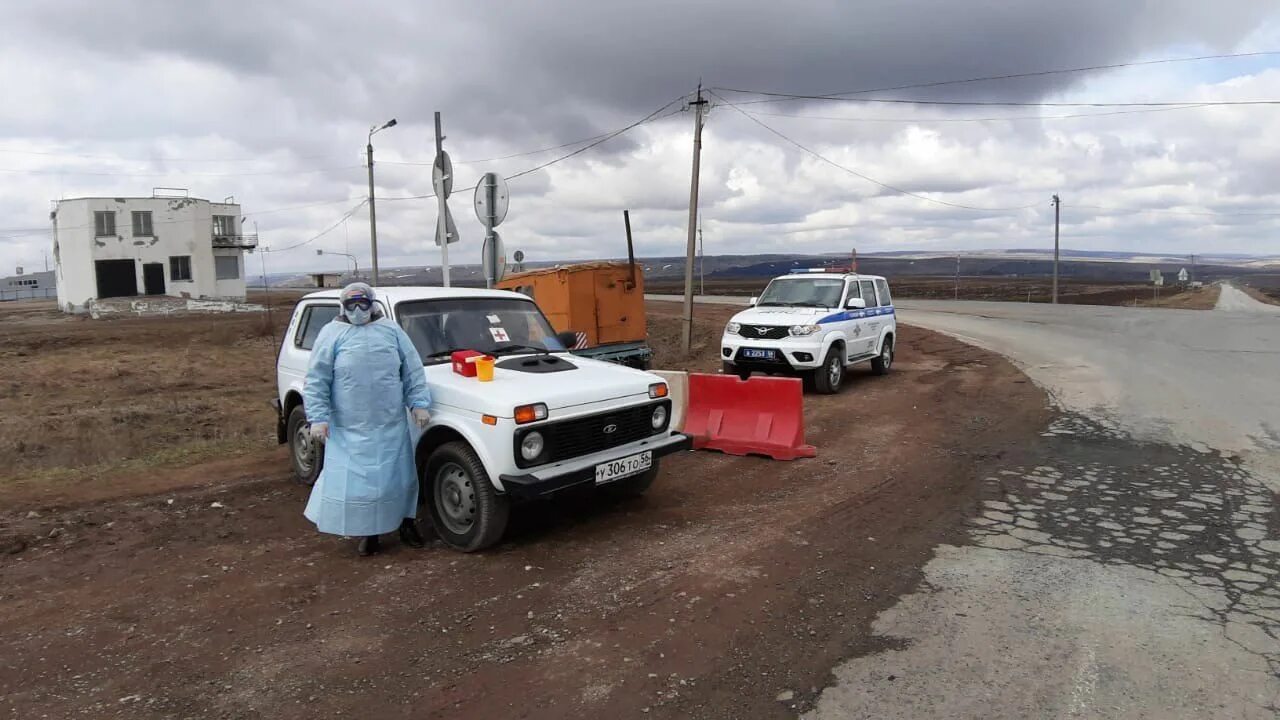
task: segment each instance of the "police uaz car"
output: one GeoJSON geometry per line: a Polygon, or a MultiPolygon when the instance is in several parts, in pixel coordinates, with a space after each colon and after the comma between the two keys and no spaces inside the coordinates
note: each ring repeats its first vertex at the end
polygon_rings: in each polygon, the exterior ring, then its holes
{"type": "Polygon", "coordinates": [[[724,372],[746,378],[754,371],[801,375],[820,393],[838,392],[848,366],[869,360],[876,374],[888,373],[893,361],[896,332],[895,314],[887,281],[883,277],[857,274],[842,268],[802,269],[773,279],[761,295],[751,299],[751,308],[735,315],[726,327],[721,341],[724,372]]]}

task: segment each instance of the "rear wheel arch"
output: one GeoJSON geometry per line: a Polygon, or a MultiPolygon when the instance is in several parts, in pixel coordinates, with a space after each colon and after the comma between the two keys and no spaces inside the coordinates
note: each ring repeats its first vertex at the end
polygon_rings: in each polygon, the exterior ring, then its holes
{"type": "Polygon", "coordinates": [[[293,408],[303,404],[302,396],[300,392],[291,388],[286,394],[283,409],[283,414],[287,419],[293,408]]]}

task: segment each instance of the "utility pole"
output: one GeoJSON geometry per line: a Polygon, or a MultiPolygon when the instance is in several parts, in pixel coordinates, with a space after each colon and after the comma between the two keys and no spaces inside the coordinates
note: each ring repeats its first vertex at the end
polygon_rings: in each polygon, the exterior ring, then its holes
{"type": "Polygon", "coordinates": [[[393,118],[382,125],[371,127],[368,134],[366,150],[367,156],[368,184],[368,196],[370,227],[370,235],[372,262],[372,276],[370,280],[370,286],[377,286],[379,273],[376,230],[376,222],[373,147],[371,141],[372,135],[379,131],[396,125],[397,121],[393,118]]]}
{"type": "Polygon", "coordinates": [[[960,255],[957,251],[956,258],[956,269],[955,274],[954,295],[954,299],[958,300],[959,281],[961,260],[960,255]]]}
{"type": "Polygon", "coordinates": [[[682,338],[682,349],[687,353],[691,350],[693,313],[693,275],[695,251],[695,234],[697,224],[701,142],[703,119],[703,110],[707,103],[701,96],[701,83],[699,83],[695,101],[689,103],[695,108],[694,143],[693,150],[690,197],[685,275],[682,338]]]}
{"type": "Polygon", "coordinates": [[[1059,245],[1060,197],[1055,193],[1052,198],[1052,203],[1055,208],[1054,251],[1052,289],[1052,303],[1057,304],[1059,300],[1059,245]]]}
{"type": "Polygon", "coordinates": [[[1192,268],[1191,273],[1189,280],[1190,282],[1194,282],[1196,279],[1196,255],[1191,253],[1190,259],[1192,268]]]}

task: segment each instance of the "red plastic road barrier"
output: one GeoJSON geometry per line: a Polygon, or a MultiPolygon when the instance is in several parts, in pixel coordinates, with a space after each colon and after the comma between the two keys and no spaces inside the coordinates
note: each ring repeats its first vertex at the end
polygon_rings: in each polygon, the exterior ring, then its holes
{"type": "Polygon", "coordinates": [[[688,377],[688,406],[684,432],[692,437],[694,449],[712,449],[735,455],[760,454],[779,460],[816,456],[816,448],[804,443],[802,380],[794,378],[752,377],[745,381],[734,375],[723,375],[690,373],[688,377]]]}

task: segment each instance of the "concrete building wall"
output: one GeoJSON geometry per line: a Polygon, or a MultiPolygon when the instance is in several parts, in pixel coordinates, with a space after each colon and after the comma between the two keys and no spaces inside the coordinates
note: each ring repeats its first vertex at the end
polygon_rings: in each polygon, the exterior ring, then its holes
{"type": "Polygon", "coordinates": [[[164,272],[164,294],[177,297],[244,300],[245,296],[243,250],[239,248],[213,248],[213,215],[233,216],[232,234],[239,235],[240,207],[234,204],[216,203],[194,198],[81,198],[60,201],[54,214],[59,304],[67,312],[84,312],[86,303],[100,296],[95,263],[102,260],[133,260],[137,294],[145,293],[145,264],[160,263],[164,272]],[[237,278],[217,279],[214,255],[237,257],[237,278]],[[101,237],[96,234],[95,212],[114,212],[115,232],[101,237]],[[151,212],[151,235],[133,233],[132,213],[136,211],[151,212]],[[176,257],[190,257],[190,279],[175,279],[171,260],[176,257]]]}

